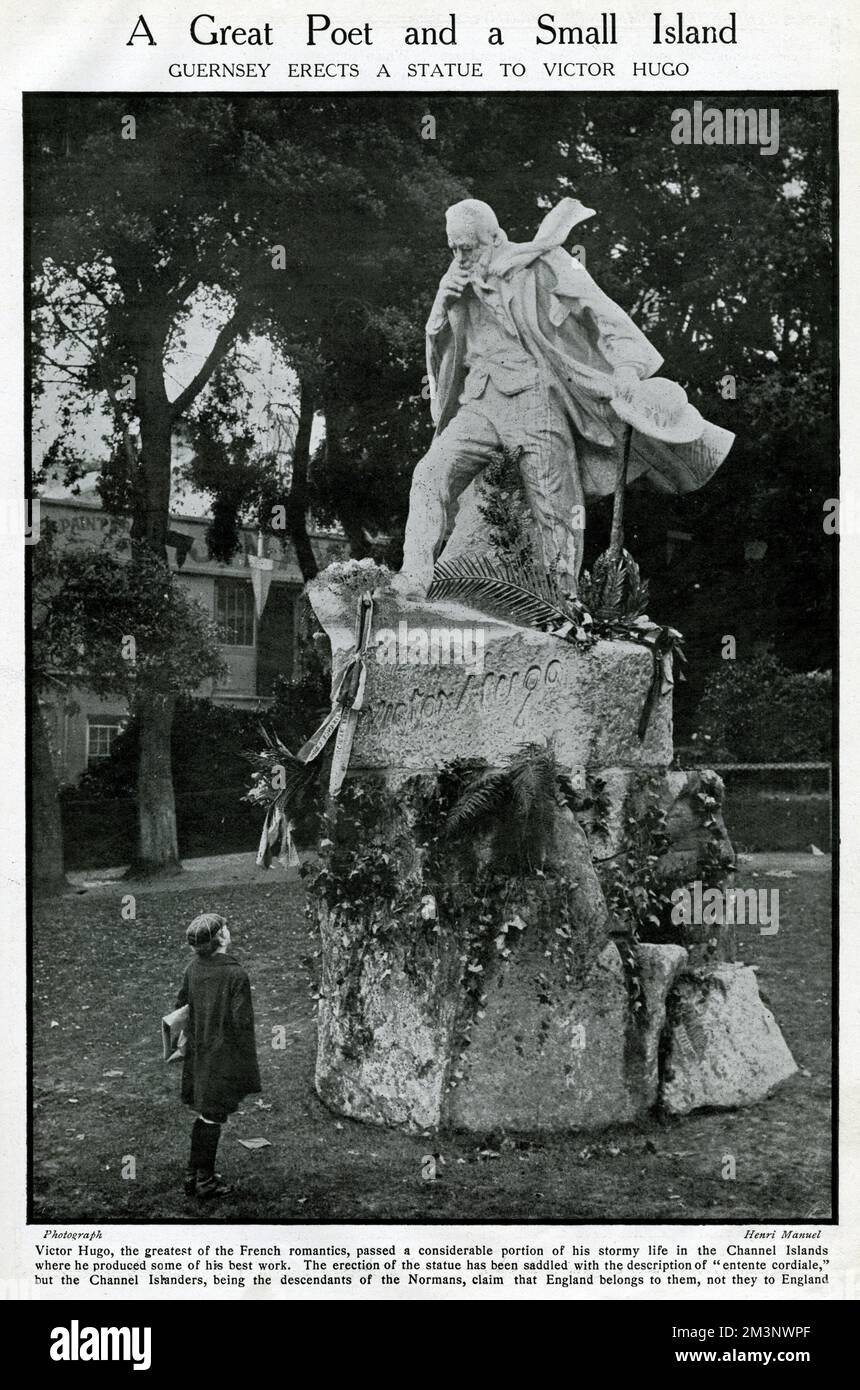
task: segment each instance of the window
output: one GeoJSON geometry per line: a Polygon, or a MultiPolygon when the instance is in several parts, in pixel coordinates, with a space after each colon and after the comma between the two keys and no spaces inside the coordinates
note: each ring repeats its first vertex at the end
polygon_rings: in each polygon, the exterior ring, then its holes
{"type": "Polygon", "coordinates": [[[123,717],[103,716],[96,716],[89,719],[87,729],[87,761],[88,767],[108,758],[115,740],[120,731],[124,728],[126,721],[123,717]]]}
{"type": "Polygon", "coordinates": [[[243,646],[254,647],[254,610],[253,591],[250,582],[216,579],[216,621],[222,644],[230,646],[243,646]]]}

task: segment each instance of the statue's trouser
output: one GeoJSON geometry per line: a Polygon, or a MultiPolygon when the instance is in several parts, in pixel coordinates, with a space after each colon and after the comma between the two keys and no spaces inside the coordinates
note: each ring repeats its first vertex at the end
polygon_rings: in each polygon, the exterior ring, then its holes
{"type": "Polygon", "coordinates": [[[545,565],[555,569],[562,587],[566,578],[574,590],[581,561],[584,532],[584,500],[577,467],[573,437],[562,408],[554,402],[550,388],[543,380],[531,387],[507,396],[489,380],[479,398],[466,400],[417,465],[412,480],[402,573],[416,592],[426,593],[431,583],[434,563],[449,531],[457,498],[491,460],[499,446],[524,449],[519,464],[529,505],[538,526],[545,565]]]}

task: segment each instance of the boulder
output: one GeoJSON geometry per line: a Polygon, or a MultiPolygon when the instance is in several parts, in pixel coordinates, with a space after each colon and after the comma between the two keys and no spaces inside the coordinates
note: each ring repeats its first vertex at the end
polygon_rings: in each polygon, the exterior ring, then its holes
{"type": "Polygon", "coordinates": [[[762,1003],[754,970],[748,966],[724,964],[705,974],[679,979],[670,999],[661,1086],[661,1104],[668,1113],[685,1114],[702,1106],[726,1108],[756,1103],[798,1070],[771,1011],[762,1003]]]}

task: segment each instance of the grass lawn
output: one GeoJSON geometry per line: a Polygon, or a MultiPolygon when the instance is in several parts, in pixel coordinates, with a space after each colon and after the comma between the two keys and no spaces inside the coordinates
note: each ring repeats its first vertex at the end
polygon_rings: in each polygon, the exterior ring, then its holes
{"type": "Polygon", "coordinates": [[[818,1220],[830,1216],[830,878],[824,873],[742,879],[739,886],[780,887],[780,933],[772,938],[741,927],[741,958],[759,966],[760,988],[775,1012],[801,1071],[771,1098],[743,1111],[702,1113],[664,1125],[654,1120],[593,1135],[574,1134],[556,1138],[501,1136],[412,1137],[338,1118],[323,1106],[314,1093],[315,1010],[302,960],[314,947],[302,910],[302,888],[273,874],[267,884],[138,896],[136,922],[122,921],[119,895],[36,905],[33,947],[33,1219],[40,1222],[179,1221],[526,1221],[818,1220]],[[224,912],[253,985],[264,1095],[249,1099],[223,1132],[218,1168],[238,1185],[236,1194],[208,1208],[184,1198],[181,1189],[191,1118],[178,1101],[179,1069],[160,1061],[160,1016],[171,1007],[185,965],[184,926],[204,908],[224,912]],[[437,1182],[421,1181],[421,1157],[436,1149],[443,1157],[437,1182]],[[249,1152],[236,1140],[265,1136],[272,1146],[249,1152]],[[736,1180],[722,1180],[723,1159],[729,1153],[736,1159],[736,1180]],[[287,1048],[272,1050],[272,1028],[285,1027],[287,1048]],[[122,1177],[129,1155],[135,1160],[135,1178],[122,1177]]]}

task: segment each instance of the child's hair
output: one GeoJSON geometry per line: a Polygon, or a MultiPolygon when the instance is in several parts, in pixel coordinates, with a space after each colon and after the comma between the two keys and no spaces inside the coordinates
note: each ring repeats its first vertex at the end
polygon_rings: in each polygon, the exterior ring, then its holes
{"type": "Polygon", "coordinates": [[[202,913],[194,919],[187,928],[186,936],[188,944],[193,948],[199,957],[210,957],[217,949],[222,928],[226,925],[224,919],[218,913],[202,913]]]}

